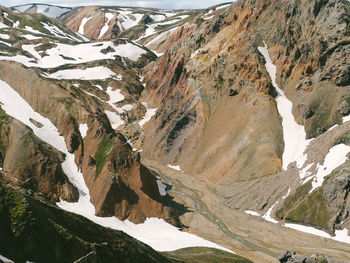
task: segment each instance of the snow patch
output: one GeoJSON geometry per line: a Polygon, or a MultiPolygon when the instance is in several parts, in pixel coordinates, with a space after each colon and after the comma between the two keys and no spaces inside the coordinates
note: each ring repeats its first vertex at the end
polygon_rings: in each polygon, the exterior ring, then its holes
{"type": "Polygon", "coordinates": [[[106,13],[105,16],[106,18],[107,16],[107,20],[104,26],[101,28],[100,33],[98,38],[99,38],[103,37],[106,32],[108,31],[109,27],[109,22],[112,21],[110,20],[114,18],[114,14],[110,13],[106,13]]]}
{"type": "Polygon", "coordinates": [[[145,102],[141,103],[146,107],[146,111],[145,115],[143,119],[139,121],[139,125],[142,129],[144,127],[142,126],[146,123],[155,115],[158,108],[149,108],[147,103],[145,102]]]}
{"type": "Polygon", "coordinates": [[[289,223],[287,223],[283,226],[290,228],[306,233],[311,234],[322,237],[335,240],[341,242],[350,244],[350,236],[348,235],[348,231],[345,227],[343,230],[335,230],[335,236],[332,236],[327,233],[323,231],[312,227],[295,224],[289,223]]]}
{"type": "Polygon", "coordinates": [[[229,4],[224,5],[217,7],[216,6],[216,10],[219,10],[227,7],[231,5],[231,3],[229,4]]]}
{"type": "Polygon", "coordinates": [[[317,167],[317,172],[313,179],[312,184],[312,188],[310,191],[310,193],[322,185],[324,178],[328,175],[335,169],[344,163],[347,159],[347,155],[350,151],[350,146],[348,146],[344,144],[340,144],[332,147],[329,151],[324,160],[323,165],[318,164],[317,167]]]}
{"type": "Polygon", "coordinates": [[[254,216],[260,216],[260,214],[254,211],[247,210],[243,211],[247,214],[254,216]]]}
{"type": "Polygon", "coordinates": [[[134,26],[138,25],[144,15],[142,14],[136,13],[132,13],[132,11],[130,11],[124,8],[120,8],[118,11],[119,14],[117,18],[121,24],[124,29],[125,30],[126,30],[134,26]]]}
{"type": "Polygon", "coordinates": [[[41,37],[35,36],[28,34],[23,35],[21,36],[29,40],[35,40],[43,38],[41,37]]]}
{"type": "Polygon", "coordinates": [[[262,217],[264,219],[270,222],[274,223],[278,223],[278,221],[277,221],[271,217],[272,209],[273,211],[274,207],[279,203],[277,201],[275,204],[271,206],[268,210],[262,217]]]}
{"type": "Polygon", "coordinates": [[[1,255],[0,256],[0,260],[1,260],[5,263],[13,263],[15,262],[1,255]]]}
{"type": "Polygon", "coordinates": [[[289,188],[286,194],[286,195],[283,196],[282,199],[286,199],[289,195],[291,190],[291,188],[289,188]]]}
{"type": "Polygon", "coordinates": [[[83,139],[86,137],[88,129],[88,125],[86,124],[80,124],[79,126],[79,130],[83,139]]]}
{"type": "Polygon", "coordinates": [[[112,87],[108,86],[110,87],[107,87],[106,93],[110,96],[110,101],[109,99],[108,103],[111,104],[117,103],[124,100],[125,98],[125,96],[121,94],[121,90],[120,89],[112,90],[112,87]]]}
{"type": "Polygon", "coordinates": [[[43,33],[37,30],[36,30],[29,26],[25,26],[25,30],[35,34],[47,35],[43,33]]]}
{"type": "Polygon", "coordinates": [[[133,109],[133,105],[129,104],[122,106],[122,109],[126,111],[129,111],[133,109]]]}
{"type": "Polygon", "coordinates": [[[105,114],[106,114],[110,122],[112,128],[115,129],[116,129],[120,126],[124,124],[124,122],[119,115],[114,112],[113,112],[106,110],[105,109],[105,114]]]}
{"type": "Polygon", "coordinates": [[[168,167],[175,170],[180,171],[182,171],[180,166],[179,165],[175,166],[168,164],[167,167],[168,167]]]}
{"type": "Polygon", "coordinates": [[[0,44],[1,43],[10,47],[13,46],[11,44],[4,41],[0,40],[0,44]]]}
{"type": "Polygon", "coordinates": [[[103,66],[97,66],[99,67],[95,67],[84,69],[72,69],[60,70],[54,73],[50,74],[42,75],[48,78],[59,79],[69,79],[90,80],[101,80],[111,78],[111,77],[116,74],[108,68],[103,66]]]}
{"type": "Polygon", "coordinates": [[[3,39],[8,40],[10,38],[9,35],[5,34],[1,34],[0,32],[0,38],[3,39]]]}
{"type": "Polygon", "coordinates": [[[89,18],[84,17],[82,20],[80,25],[78,31],[79,34],[84,35],[84,30],[85,24],[93,17],[87,17],[89,18]]]}
{"type": "Polygon", "coordinates": [[[284,141],[284,150],[282,158],[283,160],[283,170],[287,170],[289,164],[297,161],[304,156],[304,152],[306,148],[310,142],[310,140],[306,140],[306,134],[303,126],[296,123],[292,111],[293,103],[287,99],[284,93],[278,86],[276,82],[276,67],[273,63],[269,55],[266,43],[264,47],[258,47],[259,52],[264,56],[266,62],[265,67],[271,78],[273,86],[274,86],[278,94],[276,98],[277,105],[279,113],[282,118],[283,133],[284,141]]]}
{"type": "Polygon", "coordinates": [[[0,29],[7,28],[9,27],[5,24],[1,22],[0,23],[0,29]]]}
{"type": "MultiPolygon", "coordinates": [[[[105,42],[85,43],[76,45],[72,45],[66,44],[56,43],[56,47],[51,48],[46,50],[45,52],[47,55],[43,57],[38,58],[38,62],[34,63],[26,63],[25,66],[31,67],[52,68],[61,66],[67,64],[79,64],[94,61],[108,59],[115,59],[115,56],[119,56],[126,57],[136,62],[142,55],[148,52],[141,48],[140,47],[130,43],[115,45],[110,41],[105,42]],[[104,54],[100,51],[107,48],[112,47],[115,51],[104,54]]],[[[35,46],[33,45],[23,45],[22,48],[28,46],[35,46]]],[[[8,57],[7,61],[8,60],[12,60],[13,57],[8,57]]]]}
{"type": "Polygon", "coordinates": [[[202,19],[207,20],[213,19],[212,18],[216,15],[211,15],[213,16],[205,17],[202,19]]]}

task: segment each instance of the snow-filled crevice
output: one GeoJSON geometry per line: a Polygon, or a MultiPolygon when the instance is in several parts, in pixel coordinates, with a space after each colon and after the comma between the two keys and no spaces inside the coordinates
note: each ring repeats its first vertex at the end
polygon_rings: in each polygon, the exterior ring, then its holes
{"type": "MultiPolygon", "coordinates": [[[[85,182],[82,174],[75,163],[75,158],[74,154],[69,153],[63,136],[60,135],[58,130],[51,121],[33,110],[31,106],[13,89],[5,82],[0,80],[0,106],[8,115],[18,120],[33,130],[34,134],[42,140],[54,147],[66,155],[66,157],[62,165],[63,170],[69,180],[79,191],[79,197],[78,202],[72,203],[61,200],[57,205],[63,209],[81,215],[102,226],[122,231],[139,240],[147,244],[156,250],[161,251],[170,251],[188,247],[200,246],[218,248],[232,253],[232,251],[197,236],[184,232],[160,219],[156,218],[147,218],[143,224],[135,224],[127,220],[123,222],[115,217],[99,217],[95,215],[95,208],[90,201],[90,197],[89,190],[85,182]],[[32,119],[42,124],[42,127],[36,127],[30,119],[32,119]]],[[[84,136],[87,127],[83,124],[80,130],[84,136]]]]}
{"type": "MultiPolygon", "coordinates": [[[[289,164],[295,162],[296,162],[298,168],[304,168],[300,170],[300,178],[303,179],[302,184],[312,179],[312,188],[310,193],[322,185],[324,178],[328,175],[335,169],[344,163],[347,159],[347,155],[350,151],[350,146],[342,144],[333,146],[329,151],[322,164],[317,164],[316,170],[315,174],[309,171],[314,164],[310,163],[306,165],[307,157],[304,153],[312,139],[306,141],[306,134],[303,126],[296,123],[292,111],[293,104],[286,97],[283,91],[278,86],[276,82],[276,67],[273,63],[269,55],[266,43],[264,47],[258,47],[259,52],[264,56],[266,62],[265,67],[271,78],[273,86],[274,86],[278,94],[276,100],[279,113],[282,119],[283,134],[285,147],[282,157],[283,165],[283,170],[287,170],[289,164]]],[[[347,229],[337,230],[334,237],[322,231],[313,228],[295,224],[285,224],[285,226],[301,231],[343,242],[350,243],[350,237],[347,229]]],[[[263,218],[270,222],[277,223],[270,215],[277,202],[267,211],[263,218]]],[[[343,123],[344,123],[350,120],[346,117],[343,117],[343,123]]],[[[281,198],[284,199],[290,194],[290,187],[288,193],[281,198]]]]}
{"type": "Polygon", "coordinates": [[[292,111],[293,103],[289,100],[288,100],[284,93],[278,86],[276,82],[276,67],[273,63],[269,55],[266,43],[264,47],[258,47],[259,52],[264,56],[266,62],[265,65],[267,71],[271,77],[272,83],[276,90],[278,94],[276,98],[277,106],[280,115],[282,119],[283,134],[284,140],[284,151],[282,157],[283,166],[283,170],[287,170],[289,164],[296,161],[299,167],[298,159],[299,160],[303,159],[304,153],[305,150],[310,141],[306,139],[306,134],[303,126],[298,124],[295,120],[292,111]]]}

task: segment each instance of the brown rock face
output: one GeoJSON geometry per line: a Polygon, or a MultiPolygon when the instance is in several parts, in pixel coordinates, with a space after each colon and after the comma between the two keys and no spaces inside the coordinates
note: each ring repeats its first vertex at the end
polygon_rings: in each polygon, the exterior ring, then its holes
{"type": "Polygon", "coordinates": [[[291,3],[287,1],[246,1],[241,3],[235,3],[216,18],[202,23],[199,29],[194,30],[168,50],[156,63],[150,65],[145,71],[147,83],[144,99],[153,103],[158,109],[153,125],[146,126],[145,147],[144,154],[166,163],[178,163],[185,171],[218,184],[229,184],[236,181],[245,181],[274,174],[280,170],[283,141],[281,123],[274,99],[276,95],[264,66],[264,60],[257,50],[257,46],[263,46],[263,40],[268,44],[271,57],[277,67],[277,82],[286,95],[293,103],[293,112],[297,121],[304,125],[309,138],[321,133],[339,121],[343,111],[338,105],[344,101],[349,102],[350,87],[347,82],[349,42],[345,36],[349,35],[347,23],[349,5],[339,1],[328,1],[320,3],[313,1],[291,3]]]}
{"type": "MultiPolygon", "coordinates": [[[[128,219],[136,223],[144,221],[146,217],[158,217],[166,219],[174,224],[178,223],[172,209],[164,204],[166,200],[160,196],[155,177],[141,164],[139,155],[133,151],[122,134],[114,132],[103,110],[110,109],[109,105],[88,95],[67,81],[46,80],[38,77],[36,70],[24,68],[16,63],[8,62],[1,62],[6,66],[0,67],[0,79],[6,82],[14,89],[40,114],[50,119],[64,137],[69,152],[74,153],[77,165],[82,171],[91,196],[91,200],[96,208],[96,214],[103,216],[116,216],[121,219],[128,219]],[[78,129],[80,123],[87,123],[89,128],[87,136],[83,139],[78,129]],[[11,77],[15,72],[21,75],[20,80],[15,80],[11,77]]],[[[65,156],[52,147],[43,143],[32,134],[30,130],[16,120],[6,129],[2,129],[4,141],[6,142],[6,149],[0,151],[4,160],[4,169],[12,179],[16,178],[26,183],[23,187],[28,187],[34,191],[43,193],[53,204],[61,198],[70,201],[76,201],[78,196],[76,190],[69,182],[62,170],[61,165],[65,156]]],[[[135,91],[135,97],[138,93],[138,87],[132,87],[135,91]]]]}
{"type": "Polygon", "coordinates": [[[159,109],[155,117],[155,125],[146,127],[145,150],[145,156],[151,156],[166,163],[180,163],[185,170],[217,184],[224,184],[236,181],[248,180],[276,173],[281,167],[281,158],[283,147],[281,125],[273,96],[276,94],[268,80],[259,56],[253,47],[247,47],[244,37],[249,33],[243,30],[247,17],[251,16],[251,10],[248,8],[238,11],[243,15],[236,20],[234,15],[219,17],[210,22],[203,24],[201,30],[196,30],[191,36],[180,42],[171,49],[153,65],[148,66],[146,78],[149,78],[146,88],[145,100],[151,100],[159,109]],[[235,96],[231,96],[230,90],[236,90],[235,96]],[[195,50],[199,50],[196,55],[195,50]]]}
{"type": "MultiPolygon", "coordinates": [[[[74,9],[64,16],[62,19],[66,26],[67,26],[77,33],[82,22],[83,18],[89,18],[84,27],[84,35],[90,39],[96,39],[99,37],[100,31],[107,21],[104,14],[99,7],[91,6],[87,7],[78,7],[74,9]]],[[[114,20],[110,21],[111,25],[109,29],[105,34],[102,39],[111,39],[111,30],[114,24],[114,20]]]]}
{"type": "Polygon", "coordinates": [[[171,216],[172,210],[168,207],[164,207],[164,201],[160,195],[155,177],[140,162],[139,154],[133,153],[131,148],[121,134],[115,134],[114,131],[104,129],[101,125],[96,122],[90,129],[88,135],[85,140],[84,155],[90,155],[90,158],[84,158],[82,165],[82,170],[88,186],[90,190],[91,200],[95,206],[97,215],[104,216],[116,216],[122,220],[127,219],[137,223],[143,222],[146,217],[158,217],[167,219],[173,223],[177,223],[171,216]]]}
{"type": "Polygon", "coordinates": [[[2,125],[2,137],[0,141],[5,142],[3,146],[6,151],[2,151],[4,156],[3,165],[4,177],[19,186],[35,193],[42,193],[53,203],[58,202],[60,198],[72,202],[78,201],[78,192],[75,188],[69,181],[67,177],[62,170],[61,164],[64,160],[64,155],[54,148],[48,145],[35,136],[30,129],[18,121],[10,118],[8,124],[2,125]]]}

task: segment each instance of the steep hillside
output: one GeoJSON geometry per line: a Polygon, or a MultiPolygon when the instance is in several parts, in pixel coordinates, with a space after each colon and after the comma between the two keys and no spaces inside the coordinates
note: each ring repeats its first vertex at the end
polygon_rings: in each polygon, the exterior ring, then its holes
{"type": "MultiPolygon", "coordinates": [[[[4,143],[3,158],[3,169],[16,179],[25,182],[32,177],[41,176],[31,181],[33,189],[45,193],[52,202],[57,202],[61,199],[69,201],[77,200],[76,190],[63,182],[64,178],[60,164],[69,157],[76,161],[78,169],[83,173],[98,215],[109,216],[115,215],[121,219],[128,218],[135,222],[142,222],[147,217],[157,216],[166,218],[175,223],[170,214],[172,209],[163,205],[164,201],[159,193],[156,178],[144,167],[140,164],[138,154],[133,151],[123,135],[113,130],[109,121],[111,119],[114,128],[124,124],[121,115],[135,106],[142,113],[144,107],[137,100],[142,87],[137,76],[131,68],[138,63],[142,64],[154,57],[145,50],[126,41],[116,42],[103,42],[99,44],[80,44],[74,40],[74,33],[61,26],[54,26],[56,22],[39,15],[19,15],[2,11],[4,23],[8,23],[10,27],[4,30],[8,38],[1,48],[5,53],[1,56],[0,79],[8,85],[8,92],[17,92],[13,100],[22,98],[26,101],[12,101],[20,107],[25,104],[33,113],[23,117],[27,119],[21,121],[39,131],[34,133],[39,139],[24,127],[14,129],[21,124],[10,124],[5,128],[10,131],[3,134],[4,143]],[[49,135],[41,134],[41,128],[46,129],[50,126],[54,129],[58,129],[65,140],[65,144],[57,146],[52,138],[55,134],[49,135]],[[39,161],[40,156],[37,149],[48,152],[47,147],[51,150],[48,160],[39,161]],[[120,89],[125,90],[129,103],[125,102],[118,107],[113,104],[124,99],[120,89]],[[57,187],[50,178],[52,170],[59,181],[57,187]],[[42,147],[39,138],[57,149],[50,149],[46,144],[42,147]],[[18,21],[18,27],[13,27],[9,20],[18,21]],[[30,144],[33,148],[32,152],[23,152],[30,144]],[[53,31],[45,32],[47,24],[53,31]],[[20,79],[12,78],[16,74],[21,75],[20,79]],[[30,69],[23,68],[20,64],[9,61],[21,63],[30,69]],[[94,72],[92,76],[88,76],[89,72],[94,72]],[[96,53],[92,58],[91,51],[96,53]],[[26,37],[30,32],[31,38],[26,37]],[[126,68],[127,62],[131,67],[126,68]],[[78,78],[75,74],[82,75],[78,78]]],[[[5,91],[1,101],[5,105],[10,102],[5,91]]],[[[8,108],[7,113],[12,116],[17,113],[8,108]]]]}
{"type": "Polygon", "coordinates": [[[348,81],[349,61],[349,1],[239,1],[222,10],[212,19],[198,23],[189,23],[169,35],[168,39],[180,32],[186,32],[186,37],[181,38],[156,61],[148,64],[143,72],[146,84],[141,98],[158,110],[151,121],[145,125],[143,157],[176,169],[207,183],[210,190],[215,192],[226,206],[258,215],[276,224],[274,212],[279,211],[277,215],[282,224],[292,222],[314,227],[316,231],[293,224],[285,225],[302,231],[349,242],[348,177],[347,160],[350,147],[347,134],[350,127],[348,106],[350,90],[348,81]],[[317,228],[327,232],[317,232],[317,228]]]}
{"type": "Polygon", "coordinates": [[[101,227],[80,216],[69,213],[57,208],[39,201],[31,197],[22,195],[18,190],[0,183],[0,214],[1,218],[0,227],[0,254],[7,257],[16,262],[48,262],[94,262],[113,262],[117,257],[119,262],[174,262],[167,259],[149,247],[125,234],[119,231],[115,231],[101,227]]]}
{"type": "Polygon", "coordinates": [[[75,8],[61,18],[65,25],[77,32],[93,40],[98,39],[107,39],[116,38],[120,36],[128,36],[129,39],[135,39],[148,29],[154,29],[158,23],[163,23],[168,25],[173,24],[180,23],[192,13],[191,11],[167,11],[159,9],[153,9],[129,7],[113,7],[90,6],[86,7],[79,7],[75,8]]]}
{"type": "MultiPolygon", "coordinates": [[[[56,15],[55,6],[35,4],[0,10],[0,168],[4,192],[14,191],[41,213],[54,206],[83,216],[100,225],[125,232],[159,251],[177,250],[163,255],[180,260],[235,260],[242,262],[246,260],[213,250],[188,248],[194,246],[205,246],[238,253],[254,262],[277,262],[277,256],[287,249],[305,255],[323,253],[340,260],[349,260],[350,198],[349,156],[350,150],[350,40],[350,2],[343,0],[243,0],[196,10],[166,10],[147,8],[99,6],[80,6],[56,15]]],[[[80,236],[80,231],[75,245],[81,255],[89,253],[80,246],[86,243],[97,243],[80,236]]],[[[12,250],[3,250],[5,256],[16,259],[12,250]]],[[[117,250],[108,244],[108,255],[117,250]]],[[[62,239],[62,248],[69,242],[62,239]]]]}

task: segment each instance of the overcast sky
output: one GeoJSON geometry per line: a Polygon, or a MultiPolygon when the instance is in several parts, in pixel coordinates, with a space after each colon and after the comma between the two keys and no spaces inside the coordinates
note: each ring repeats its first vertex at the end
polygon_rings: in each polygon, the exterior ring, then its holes
{"type": "Polygon", "coordinates": [[[101,5],[124,6],[151,7],[167,9],[173,9],[204,8],[221,3],[231,2],[226,0],[227,1],[217,0],[150,0],[138,1],[116,0],[100,0],[102,1],[94,0],[77,0],[73,1],[69,0],[34,0],[30,1],[22,0],[1,0],[1,4],[9,7],[10,6],[32,3],[45,3],[54,5],[67,6],[92,5],[101,5]]]}

